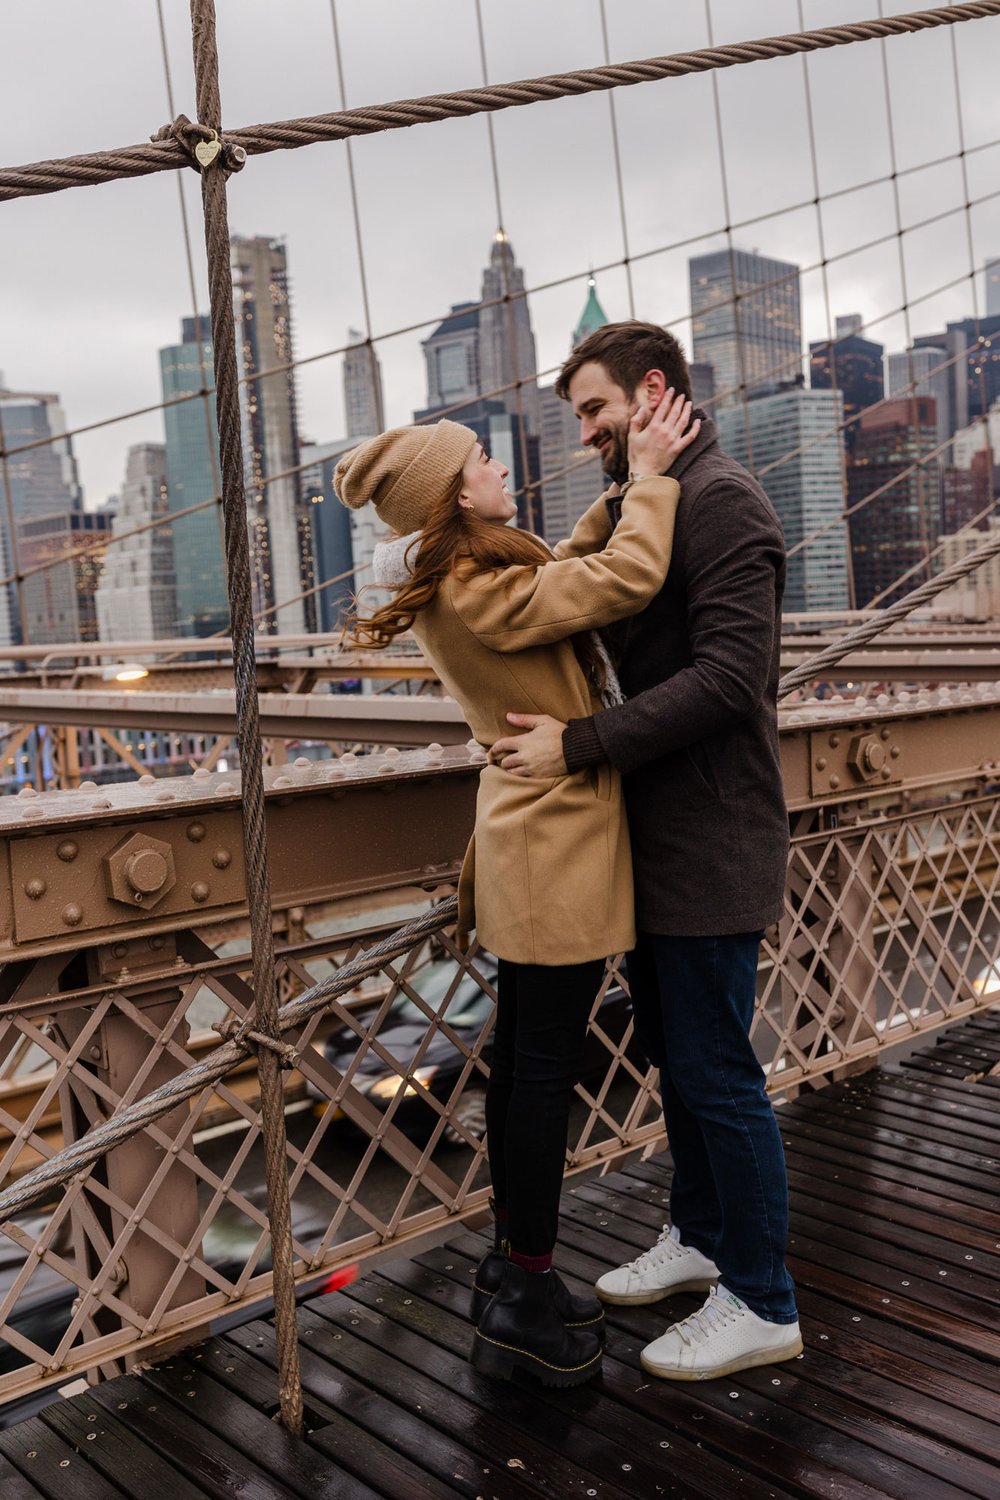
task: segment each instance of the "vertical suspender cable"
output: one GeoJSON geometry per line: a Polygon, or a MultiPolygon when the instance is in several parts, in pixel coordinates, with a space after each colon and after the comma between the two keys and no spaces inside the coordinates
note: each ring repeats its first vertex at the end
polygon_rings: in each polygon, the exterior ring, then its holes
{"type": "MultiPolygon", "coordinates": [[[[277,1044],[279,1038],[255,656],[252,595],[243,466],[226,185],[225,158],[221,152],[201,171],[219,429],[227,571],[242,777],[242,821],[251,935],[254,1012],[250,1024],[277,1044]]],[[[302,1434],[303,1412],[297,1341],[283,1089],[278,1053],[268,1046],[259,1046],[258,1057],[267,1190],[272,1243],[276,1337],[282,1422],[291,1433],[302,1434]]],[[[221,136],[221,109],[214,0],[191,0],[198,121],[221,136]]]]}

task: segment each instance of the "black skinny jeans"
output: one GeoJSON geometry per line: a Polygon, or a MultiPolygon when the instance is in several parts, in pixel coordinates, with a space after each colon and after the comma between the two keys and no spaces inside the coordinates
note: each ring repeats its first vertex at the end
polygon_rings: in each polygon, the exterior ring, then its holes
{"type": "Polygon", "coordinates": [[[565,1162],[569,1108],[583,1060],[588,1019],[604,973],[604,960],[561,966],[518,964],[500,959],[493,1057],[486,1099],[487,1147],[496,1204],[507,1209],[506,1233],[514,1250],[526,1256],[545,1256],[554,1249],[558,1228],[558,1207],[565,1162]]]}

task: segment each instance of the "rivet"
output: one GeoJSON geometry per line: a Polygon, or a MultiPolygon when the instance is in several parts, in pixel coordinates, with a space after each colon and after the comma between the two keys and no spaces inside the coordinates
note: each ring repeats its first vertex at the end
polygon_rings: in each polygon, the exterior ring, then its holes
{"type": "Polygon", "coordinates": [[[25,807],[23,816],[28,819],[41,819],[44,815],[44,811],[42,807],[36,804],[30,804],[25,807]]]}
{"type": "Polygon", "coordinates": [[[38,900],[46,893],[47,887],[46,882],[41,877],[33,877],[26,882],[24,888],[26,895],[32,900],[38,900]]]}
{"type": "Polygon", "coordinates": [[[205,882],[199,881],[193,884],[190,889],[190,895],[192,900],[196,902],[201,903],[207,900],[210,894],[210,888],[205,882]]]}
{"type": "Polygon", "coordinates": [[[155,777],[149,773],[141,775],[138,779],[138,784],[140,785],[147,786],[155,784],[155,777]]]}
{"type": "Polygon", "coordinates": [[[839,787],[840,783],[840,777],[836,775],[831,775],[829,782],[830,787],[835,789],[839,787]]]}
{"type": "Polygon", "coordinates": [[[221,870],[225,869],[230,865],[232,858],[231,852],[227,848],[220,847],[215,850],[212,856],[212,863],[216,868],[221,870]]]}
{"type": "Polygon", "coordinates": [[[816,769],[821,771],[825,769],[828,763],[825,757],[821,756],[815,761],[816,769]]]}
{"type": "Polygon", "coordinates": [[[78,790],[88,792],[97,791],[98,787],[97,783],[91,780],[87,780],[80,782],[78,790]]]}
{"type": "Polygon", "coordinates": [[[101,798],[90,804],[94,810],[108,810],[112,808],[113,804],[108,798],[101,798]]]}
{"type": "Polygon", "coordinates": [[[399,757],[401,753],[398,747],[392,746],[385,748],[382,753],[385,758],[390,759],[395,759],[399,757]]]}
{"type": "Polygon", "coordinates": [[[192,779],[197,780],[205,780],[209,778],[211,773],[205,767],[199,767],[192,773],[192,779]]]}
{"type": "Polygon", "coordinates": [[[840,741],[839,735],[835,734],[831,734],[829,737],[829,744],[831,748],[838,748],[840,741]]]}
{"type": "Polygon", "coordinates": [[[159,802],[171,802],[175,800],[174,793],[168,789],[164,789],[155,794],[155,800],[159,802]]]}
{"type": "Polygon", "coordinates": [[[82,921],[83,913],[82,909],[77,903],[70,903],[62,910],[62,920],[64,924],[73,927],[77,925],[82,921]]]}
{"type": "Polygon", "coordinates": [[[65,840],[58,845],[56,852],[58,858],[64,862],[72,862],[77,856],[79,851],[77,843],[72,840],[65,840]]]}
{"type": "Polygon", "coordinates": [[[880,736],[882,740],[889,740],[891,732],[887,727],[883,727],[880,732],[880,736]]]}
{"type": "Polygon", "coordinates": [[[119,959],[125,957],[128,950],[127,943],[121,942],[113,945],[111,950],[112,956],[119,959]]]}
{"type": "Polygon", "coordinates": [[[292,780],[286,776],[278,776],[271,785],[275,788],[282,788],[291,787],[293,784],[292,780]]]}
{"type": "Polygon", "coordinates": [[[900,753],[900,746],[892,746],[890,750],[890,754],[891,758],[895,759],[899,757],[900,753]]]}
{"type": "Polygon", "coordinates": [[[308,757],[301,756],[294,759],[294,767],[301,769],[310,767],[312,763],[308,757]]]}
{"type": "Polygon", "coordinates": [[[24,799],[32,799],[39,795],[36,789],[30,785],[26,785],[17,793],[18,797],[24,799]]]}
{"type": "Polygon", "coordinates": [[[341,764],[352,764],[356,763],[358,756],[353,752],[345,752],[340,758],[341,764]]]}
{"type": "Polygon", "coordinates": [[[235,787],[233,783],[227,781],[219,783],[216,789],[219,794],[229,794],[235,792],[235,787]]]}
{"type": "Polygon", "coordinates": [[[196,821],[190,824],[186,831],[187,838],[193,843],[197,843],[203,840],[206,834],[206,829],[204,824],[196,821]]]}
{"type": "Polygon", "coordinates": [[[165,944],[165,938],[162,934],[158,934],[151,937],[149,941],[150,948],[155,950],[162,949],[165,944]]]}

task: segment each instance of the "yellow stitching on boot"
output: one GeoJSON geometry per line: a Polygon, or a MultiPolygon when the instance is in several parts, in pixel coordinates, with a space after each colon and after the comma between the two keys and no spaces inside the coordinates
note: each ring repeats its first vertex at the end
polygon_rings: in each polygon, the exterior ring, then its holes
{"type": "Polygon", "coordinates": [[[601,1358],[603,1351],[599,1350],[591,1360],[575,1367],[563,1367],[552,1364],[529,1351],[494,1340],[477,1329],[474,1336],[487,1342],[494,1346],[520,1355],[557,1372],[566,1373],[574,1373],[587,1368],[597,1360],[601,1358]]]}

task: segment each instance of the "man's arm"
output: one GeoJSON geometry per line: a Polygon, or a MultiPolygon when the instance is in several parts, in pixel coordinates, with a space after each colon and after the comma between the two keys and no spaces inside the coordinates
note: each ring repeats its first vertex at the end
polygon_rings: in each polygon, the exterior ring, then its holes
{"type": "Polygon", "coordinates": [[[688,593],[688,627],[693,664],[623,704],[564,727],[550,717],[508,716],[530,732],[497,742],[493,753],[505,768],[521,775],[550,777],[608,761],[623,773],[750,716],[766,694],[771,667],[777,606],[776,578],[785,551],[779,525],[753,493],[738,485],[721,481],[704,492],[684,528],[684,562],[688,593]]]}

